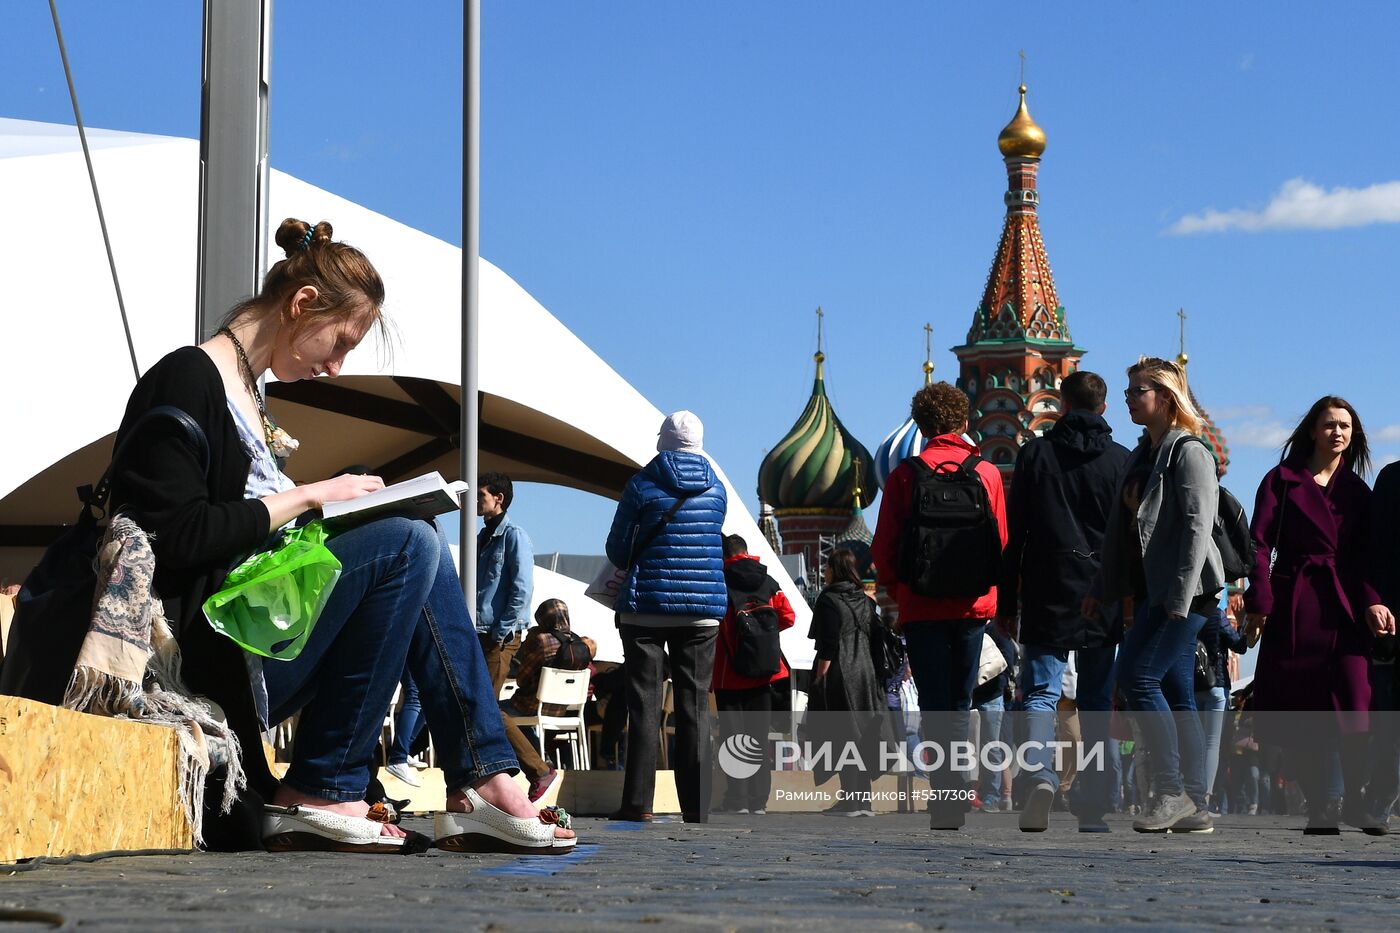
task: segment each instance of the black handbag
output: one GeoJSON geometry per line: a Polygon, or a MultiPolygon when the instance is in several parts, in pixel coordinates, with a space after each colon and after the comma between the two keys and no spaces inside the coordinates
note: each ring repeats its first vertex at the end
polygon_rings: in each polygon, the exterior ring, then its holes
{"type": "Polygon", "coordinates": [[[82,507],[77,520],[52,543],[26,579],[17,598],[6,656],[0,668],[0,694],[20,697],[60,706],[80,650],[90,627],[96,584],[96,558],[103,530],[113,471],[142,428],[160,419],[172,419],[180,426],[195,449],[207,477],[211,455],[204,431],[189,414],[173,406],[158,406],[141,415],[115,451],[110,464],[96,486],[83,486],[77,490],[82,507]]]}

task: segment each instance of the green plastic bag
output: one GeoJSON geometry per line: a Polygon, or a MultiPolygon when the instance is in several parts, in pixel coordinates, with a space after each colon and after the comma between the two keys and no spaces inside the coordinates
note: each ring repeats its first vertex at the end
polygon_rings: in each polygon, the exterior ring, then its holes
{"type": "Polygon", "coordinates": [[[279,660],[292,660],[300,654],[341,573],[341,564],[325,545],[328,535],[319,521],[286,532],[277,548],[251,556],[229,574],[222,588],[206,600],[202,608],[211,626],[250,653],[279,660]]]}

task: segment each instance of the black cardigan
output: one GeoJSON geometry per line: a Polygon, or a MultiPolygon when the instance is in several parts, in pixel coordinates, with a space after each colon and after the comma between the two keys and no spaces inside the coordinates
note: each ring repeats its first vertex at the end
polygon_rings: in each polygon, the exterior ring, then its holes
{"type": "Polygon", "coordinates": [[[132,516],[151,537],[156,559],[155,590],[161,595],[172,630],[181,647],[184,680],[193,692],[218,703],[241,742],[250,789],[233,821],[212,819],[220,794],[207,794],[206,833],[211,848],[244,848],[258,845],[256,837],[249,839],[262,798],[269,798],[277,786],[262,752],[261,729],[241,648],[209,627],[199,607],[222,583],[229,570],[268,539],[271,519],[264,503],[244,497],[250,465],[228,407],[222,377],[210,357],[198,347],[185,347],[168,354],[143,375],[132,393],[116,438],[119,445],[139,415],[158,405],[173,405],[184,410],[204,429],[211,450],[208,478],[182,430],[172,421],[160,418],[144,427],[112,479],[111,513],[122,511],[132,516]]]}

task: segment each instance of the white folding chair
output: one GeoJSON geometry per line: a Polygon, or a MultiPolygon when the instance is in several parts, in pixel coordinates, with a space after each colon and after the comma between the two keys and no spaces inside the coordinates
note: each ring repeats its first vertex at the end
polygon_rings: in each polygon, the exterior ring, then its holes
{"type": "Polygon", "coordinates": [[[535,728],[540,755],[545,758],[546,733],[565,733],[568,738],[575,768],[586,771],[591,767],[587,734],[583,711],[587,702],[590,672],[586,669],[579,671],[567,671],[544,666],[541,670],[538,693],[541,711],[547,706],[563,708],[564,712],[557,715],[538,713],[533,716],[510,716],[511,720],[518,726],[529,726],[535,728]]]}
{"type": "Polygon", "coordinates": [[[502,702],[510,699],[514,695],[518,688],[518,681],[512,678],[504,680],[498,698],[502,702]]]}

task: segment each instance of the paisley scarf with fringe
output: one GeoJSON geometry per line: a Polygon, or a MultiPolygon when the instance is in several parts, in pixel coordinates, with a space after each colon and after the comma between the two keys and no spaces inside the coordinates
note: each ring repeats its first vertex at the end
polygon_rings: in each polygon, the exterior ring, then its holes
{"type": "Polygon", "coordinates": [[[64,707],[78,711],[175,728],[179,741],[179,786],[181,802],[196,845],[202,844],[202,821],[206,774],[221,765],[226,768],[220,811],[227,812],[245,785],[238,740],[206,699],[192,696],[182,680],[180,651],[165,617],[163,605],[151,587],[156,561],[147,533],[128,517],[120,514],[110,521],[98,551],[97,581],[91,627],[84,640],[64,700],[64,707]]]}

